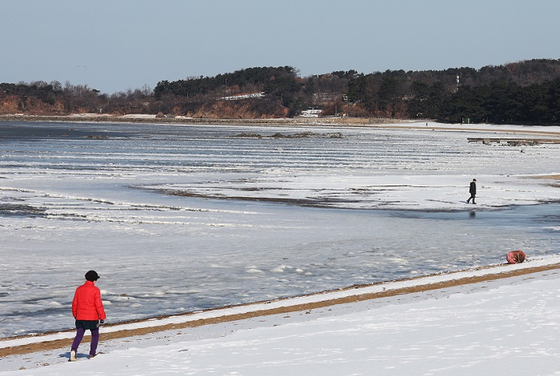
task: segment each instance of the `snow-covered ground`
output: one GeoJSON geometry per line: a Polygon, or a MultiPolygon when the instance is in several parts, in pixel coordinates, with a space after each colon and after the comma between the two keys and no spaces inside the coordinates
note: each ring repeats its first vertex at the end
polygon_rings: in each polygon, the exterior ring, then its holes
{"type": "MultiPolygon", "coordinates": [[[[319,291],[502,263],[508,250],[524,249],[533,263],[555,263],[560,243],[558,204],[542,204],[559,201],[560,144],[517,146],[467,142],[472,137],[553,138],[560,134],[558,127],[471,127],[413,124],[378,127],[217,127],[81,124],[24,124],[15,132],[13,123],[0,123],[0,212],[0,295],[1,337],[71,328],[68,309],[74,288],[83,281],[83,273],[92,267],[101,274],[100,286],[111,322],[191,311],[313,293],[319,291]],[[479,180],[477,205],[465,204],[471,178],[479,180]]],[[[103,356],[93,360],[28,370],[38,364],[64,362],[67,350],[0,359],[0,370],[28,368],[18,374],[101,372],[108,374],[304,374],[394,374],[471,374],[488,370],[517,370],[525,374],[551,374],[558,347],[552,342],[556,328],[556,271],[536,275],[424,293],[199,328],[103,343],[103,356]],[[524,369],[511,359],[523,358],[524,369]]]]}

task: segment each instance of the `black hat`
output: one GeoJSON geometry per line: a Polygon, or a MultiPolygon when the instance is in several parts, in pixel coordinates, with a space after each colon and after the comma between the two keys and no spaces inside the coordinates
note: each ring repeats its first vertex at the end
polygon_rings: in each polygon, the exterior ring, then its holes
{"type": "Polygon", "coordinates": [[[95,281],[99,279],[100,278],[98,274],[93,270],[89,270],[85,275],[86,280],[91,281],[95,281]]]}

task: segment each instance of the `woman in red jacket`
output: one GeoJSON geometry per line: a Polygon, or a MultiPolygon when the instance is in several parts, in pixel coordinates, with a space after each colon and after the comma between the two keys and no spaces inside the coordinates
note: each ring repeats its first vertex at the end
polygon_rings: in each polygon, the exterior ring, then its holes
{"type": "Polygon", "coordinates": [[[95,356],[97,347],[99,340],[99,326],[106,318],[106,316],[102,302],[99,288],[95,286],[95,282],[99,279],[99,275],[95,271],[91,270],[85,274],[86,282],[76,289],[72,305],[72,311],[73,315],[76,320],[76,326],[77,332],[71,348],[70,361],[77,361],[76,355],[77,350],[86,330],[91,330],[91,342],[89,356],[91,358],[95,356]]]}

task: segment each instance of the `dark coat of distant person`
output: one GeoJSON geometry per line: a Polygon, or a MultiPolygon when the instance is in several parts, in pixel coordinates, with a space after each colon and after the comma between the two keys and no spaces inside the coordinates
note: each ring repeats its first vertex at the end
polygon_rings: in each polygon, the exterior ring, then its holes
{"type": "Polygon", "coordinates": [[[466,203],[469,203],[472,199],[472,203],[475,204],[476,204],[475,200],[476,192],[476,179],[472,179],[474,180],[470,183],[469,190],[470,196],[466,203]]]}

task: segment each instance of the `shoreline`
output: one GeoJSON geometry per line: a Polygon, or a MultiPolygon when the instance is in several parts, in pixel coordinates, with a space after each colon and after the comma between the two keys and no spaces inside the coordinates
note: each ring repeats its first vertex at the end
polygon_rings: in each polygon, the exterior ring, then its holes
{"type": "MultiPolygon", "coordinates": [[[[206,310],[126,321],[113,324],[104,325],[104,328],[113,329],[103,333],[104,341],[147,335],[164,331],[197,327],[281,314],[299,312],[339,305],[425,292],[510,278],[560,269],[560,263],[552,263],[535,266],[526,266],[531,260],[523,264],[499,264],[464,270],[372,284],[348,286],[337,289],[312,294],[210,309],[206,310]],[[126,328],[126,325],[149,324],[143,327],[126,328]],[[177,322],[164,322],[176,318],[185,318],[177,322]],[[298,302],[299,299],[316,298],[311,301],[298,302]],[[508,270],[495,270],[499,268],[508,268],[508,270]],[[342,296],[336,296],[337,293],[347,294],[342,296]],[[253,310],[245,308],[255,307],[253,310]]],[[[76,333],[74,329],[5,338],[0,338],[0,359],[8,356],[29,354],[66,347],[76,333]],[[29,343],[3,347],[2,344],[27,339],[29,343]],[[58,336],[54,339],[48,339],[48,336],[58,336]],[[59,338],[64,334],[69,338],[59,338]]]]}
{"type": "MultiPolygon", "coordinates": [[[[61,115],[42,115],[6,114],[0,116],[0,122],[49,123],[79,123],[118,124],[156,124],[193,126],[216,125],[278,127],[344,127],[367,128],[400,129],[431,131],[467,131],[489,133],[507,133],[517,135],[537,135],[560,138],[560,127],[552,125],[548,126],[536,125],[522,125],[472,124],[446,124],[427,119],[364,118],[340,117],[311,118],[307,117],[256,119],[196,118],[179,116],[167,117],[156,117],[156,115],[143,115],[139,114],[123,115],[85,114],[61,115]]],[[[510,139],[510,141],[529,141],[525,139],[510,139]]],[[[547,143],[558,143],[558,141],[550,139],[547,143]]],[[[487,138],[481,138],[484,142],[487,138]]]]}
{"type": "Polygon", "coordinates": [[[34,115],[13,114],[9,115],[0,115],[0,121],[44,122],[58,122],[117,123],[177,124],[196,125],[219,125],[223,124],[242,125],[318,125],[351,126],[361,126],[387,124],[420,122],[425,120],[415,121],[411,120],[387,118],[345,118],[337,117],[315,118],[306,117],[286,118],[248,119],[208,118],[197,118],[177,116],[167,117],[158,117],[154,115],[113,115],[91,114],[58,115],[34,115]]]}

